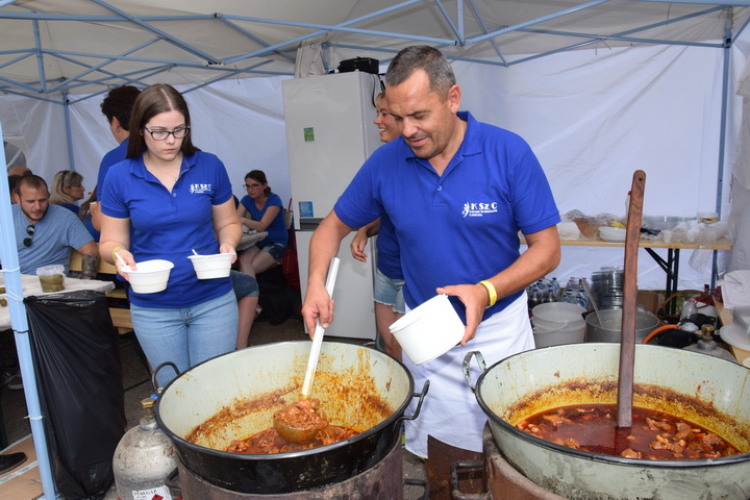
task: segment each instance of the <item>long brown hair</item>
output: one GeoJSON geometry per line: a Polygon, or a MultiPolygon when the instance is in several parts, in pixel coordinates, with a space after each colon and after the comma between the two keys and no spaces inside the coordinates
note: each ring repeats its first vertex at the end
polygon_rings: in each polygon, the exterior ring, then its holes
{"type": "MultiPolygon", "coordinates": [[[[146,147],[143,135],[143,127],[155,116],[161,113],[171,111],[177,111],[183,114],[186,126],[191,127],[189,110],[186,102],[181,94],[169,84],[155,84],[144,89],[139,95],[135,102],[131,118],[129,130],[130,133],[126,158],[137,158],[141,156],[146,147]]],[[[200,150],[192,144],[190,130],[182,140],[181,151],[186,157],[200,150]]]]}

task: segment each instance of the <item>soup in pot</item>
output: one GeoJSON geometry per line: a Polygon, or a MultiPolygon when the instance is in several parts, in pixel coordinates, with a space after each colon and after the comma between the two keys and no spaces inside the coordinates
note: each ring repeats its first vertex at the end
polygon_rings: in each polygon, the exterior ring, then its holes
{"type": "Polygon", "coordinates": [[[613,404],[581,404],[556,408],[538,413],[516,424],[517,428],[542,439],[561,445],[590,452],[638,459],[657,460],[684,460],[711,459],[740,454],[739,450],[718,435],[687,420],[654,410],[637,407],[632,408],[632,426],[628,429],[617,429],[617,406],[613,404]]]}

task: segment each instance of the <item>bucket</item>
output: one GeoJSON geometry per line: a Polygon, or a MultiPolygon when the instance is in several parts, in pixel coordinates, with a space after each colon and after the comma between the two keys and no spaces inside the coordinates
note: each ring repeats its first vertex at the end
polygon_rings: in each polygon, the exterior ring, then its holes
{"type": "Polygon", "coordinates": [[[412,310],[391,325],[389,329],[411,361],[416,365],[423,364],[433,360],[451,349],[463,338],[465,327],[446,295],[437,295],[412,310]]]}
{"type": "Polygon", "coordinates": [[[585,324],[582,320],[580,325],[564,326],[557,329],[549,329],[542,327],[534,326],[533,331],[536,349],[537,348],[559,345],[579,343],[584,342],[586,329],[585,324]]]}
{"type": "MultiPolygon", "coordinates": [[[[589,313],[585,318],[586,326],[586,342],[608,342],[621,343],[622,317],[622,309],[599,310],[598,315],[594,312],[589,313]]],[[[636,318],[636,330],[635,335],[637,343],[641,343],[647,335],[659,326],[659,319],[653,314],[647,311],[638,310],[636,318]]]]}

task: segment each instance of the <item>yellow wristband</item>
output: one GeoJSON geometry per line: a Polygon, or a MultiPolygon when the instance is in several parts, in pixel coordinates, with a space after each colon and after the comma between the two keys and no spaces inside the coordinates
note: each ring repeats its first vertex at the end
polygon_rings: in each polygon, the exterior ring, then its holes
{"type": "Polygon", "coordinates": [[[119,249],[123,249],[125,247],[120,246],[116,246],[112,251],[112,259],[115,264],[117,260],[116,253],[119,249]]]}
{"type": "Polygon", "coordinates": [[[496,303],[497,299],[497,293],[495,288],[489,281],[484,280],[477,283],[483,286],[487,289],[489,296],[489,302],[488,307],[492,307],[496,303]]]}

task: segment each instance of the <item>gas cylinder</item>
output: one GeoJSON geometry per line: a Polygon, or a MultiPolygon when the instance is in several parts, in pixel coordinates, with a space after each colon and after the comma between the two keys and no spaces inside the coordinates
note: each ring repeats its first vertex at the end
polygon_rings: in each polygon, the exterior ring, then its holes
{"type": "Polygon", "coordinates": [[[715,329],[712,325],[703,325],[701,328],[701,337],[696,344],[693,344],[684,348],[686,350],[711,355],[736,363],[737,362],[733,355],[728,351],[718,346],[716,342],[713,339],[713,333],[715,329]]]}
{"type": "Polygon", "coordinates": [[[177,466],[172,442],[158,427],[153,413],[154,399],[147,398],[140,401],[144,414],[139,425],[128,430],[118,444],[113,459],[113,469],[116,488],[119,500],[151,500],[156,497],[165,500],[173,500],[169,487],[165,483],[166,479],[177,466]]]}

